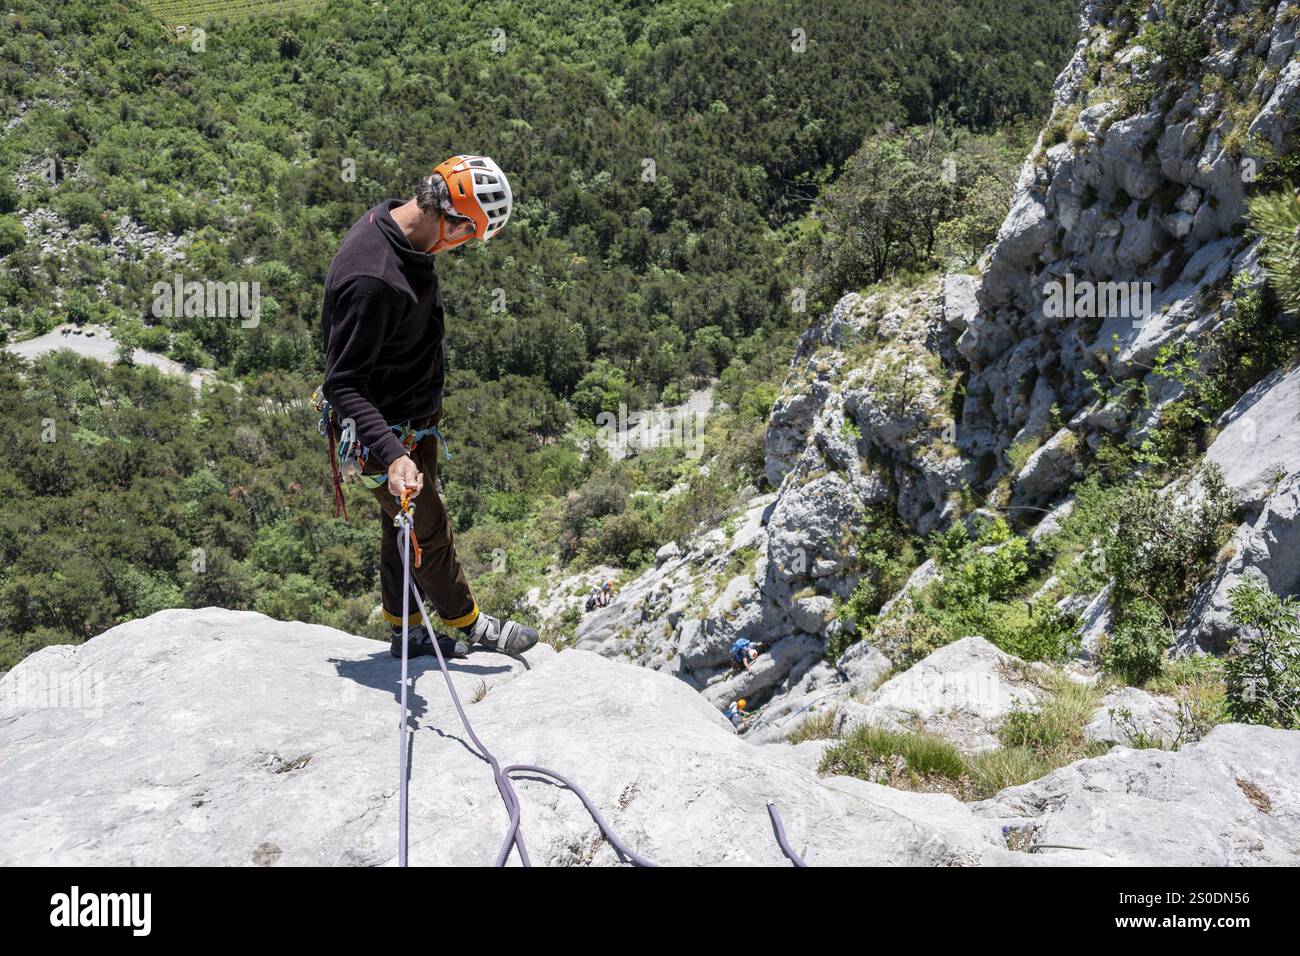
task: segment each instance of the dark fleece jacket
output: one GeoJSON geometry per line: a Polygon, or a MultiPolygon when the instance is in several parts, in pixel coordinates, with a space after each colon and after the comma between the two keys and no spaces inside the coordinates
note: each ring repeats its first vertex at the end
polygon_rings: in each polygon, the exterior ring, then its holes
{"type": "Polygon", "coordinates": [[[339,420],[353,419],[359,442],[369,447],[369,461],[386,468],[407,452],[394,432],[387,426],[436,413],[441,407],[444,378],[444,322],[443,303],[431,255],[414,250],[389,212],[404,201],[390,198],[367,212],[347,231],[327,273],[321,319],[322,344],[325,355],[324,393],[339,420]]]}

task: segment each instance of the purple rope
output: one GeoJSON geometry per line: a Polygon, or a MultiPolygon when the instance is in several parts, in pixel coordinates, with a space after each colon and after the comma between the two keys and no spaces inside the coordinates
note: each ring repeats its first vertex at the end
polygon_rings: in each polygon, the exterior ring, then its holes
{"type": "Polygon", "coordinates": [[[782,851],[795,867],[802,868],[807,866],[804,860],[789,846],[783,824],[774,803],[770,799],[767,803],[767,807],[778,843],[782,851]]]}
{"type": "MultiPolygon", "coordinates": [[[[531,866],[520,827],[520,803],[510,778],[513,773],[534,773],[553,778],[578,796],[605,838],[617,852],[637,866],[652,867],[658,866],[625,845],[617,836],[588,796],[577,784],[551,770],[528,764],[512,765],[502,769],[497,760],[475,733],[462,706],[436,639],[433,639],[434,650],[451,698],[465,730],[481,754],[492,767],[495,782],[509,815],[509,828],[493,865],[503,867],[512,849],[517,849],[523,867],[531,866]]],[[[399,521],[402,531],[405,584],[403,599],[403,688],[402,693],[403,725],[407,720],[406,685],[406,654],[408,596],[414,596],[427,628],[429,619],[422,598],[411,576],[409,562],[410,516],[399,512],[399,521]]],[[[399,859],[402,866],[406,865],[407,820],[405,735],[403,737],[399,859]]],[[[770,800],[767,805],[782,850],[797,868],[807,865],[789,848],[774,804],[770,800]]]]}
{"type": "MultiPolygon", "coordinates": [[[[401,669],[401,720],[399,726],[399,785],[400,789],[399,808],[399,867],[407,867],[408,839],[408,739],[409,731],[408,686],[408,650],[407,646],[409,611],[409,592],[404,589],[402,606],[403,622],[401,669]]],[[[409,559],[409,536],[403,536],[403,556],[405,565],[409,559]]]]}

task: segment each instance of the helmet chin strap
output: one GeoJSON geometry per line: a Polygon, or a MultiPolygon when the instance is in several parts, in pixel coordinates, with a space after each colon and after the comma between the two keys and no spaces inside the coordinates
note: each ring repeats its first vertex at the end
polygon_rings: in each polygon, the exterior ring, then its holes
{"type": "Polygon", "coordinates": [[[449,188],[443,177],[435,172],[430,178],[431,183],[436,191],[436,195],[440,210],[437,226],[437,236],[427,250],[428,255],[459,246],[473,236],[473,234],[457,240],[450,240],[446,239],[447,224],[451,219],[459,220],[463,218],[457,214],[451,201],[449,188]]]}
{"type": "Polygon", "coordinates": [[[460,246],[473,237],[473,233],[456,240],[450,240],[446,239],[447,223],[452,218],[444,213],[440,213],[437,228],[437,237],[427,250],[428,255],[460,246]]]}

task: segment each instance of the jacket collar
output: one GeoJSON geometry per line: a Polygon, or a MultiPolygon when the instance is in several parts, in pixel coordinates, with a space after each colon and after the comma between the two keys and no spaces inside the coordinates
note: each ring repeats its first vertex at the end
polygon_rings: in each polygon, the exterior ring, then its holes
{"type": "Polygon", "coordinates": [[[388,199],[376,206],[372,211],[373,221],[388,241],[390,246],[401,262],[403,267],[413,267],[432,271],[434,263],[434,256],[424,252],[413,249],[400,227],[391,216],[391,210],[405,203],[400,199],[388,199]]]}

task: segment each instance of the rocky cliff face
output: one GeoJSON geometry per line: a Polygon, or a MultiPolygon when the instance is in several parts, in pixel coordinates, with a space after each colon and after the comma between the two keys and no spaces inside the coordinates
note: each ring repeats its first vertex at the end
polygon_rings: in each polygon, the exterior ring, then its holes
{"type": "MultiPolygon", "coordinates": [[[[1163,3],[1084,3],[1078,48],[1055,84],[1055,111],[1019,175],[1009,214],[977,275],[947,275],[910,290],[847,295],[803,334],[766,434],[766,477],[777,493],[756,499],[733,527],[713,530],[686,548],[666,545],[655,568],[627,585],[612,606],[586,618],[578,630],[579,646],[671,672],[719,704],[743,696],[768,706],[749,732],[815,701],[862,696],[891,664],[861,643],[836,662],[824,659],[829,642],[844,628],[833,608],[859,584],[855,548],[865,524],[883,508],[922,536],[973,512],[1002,516],[1035,541],[1059,524],[1087,457],[1108,441],[1139,446],[1184,387],[1153,370],[1159,351],[1176,346],[1194,357],[1239,314],[1240,302],[1264,283],[1258,244],[1244,233],[1247,186],[1293,147],[1300,110],[1299,3],[1189,2],[1174,13],[1163,3]],[[726,651],[737,635],[769,643],[771,651],[753,671],[732,673],[726,651]],[[1199,47],[1180,25],[1190,20],[1207,27],[1199,47]],[[1138,389],[1147,401],[1126,401],[1138,389]]],[[[1283,368],[1265,377],[1215,423],[1217,435],[1205,458],[1221,466],[1246,518],[1216,569],[1199,591],[1178,640],[1182,649],[1222,651],[1231,635],[1226,594],[1245,575],[1261,576],[1277,593],[1299,593],[1300,401],[1297,372],[1283,368]]],[[[1084,612],[1085,647],[1092,647],[1109,626],[1105,592],[1064,596],[1062,604],[1084,612]]],[[[933,576],[933,565],[921,565],[909,587],[933,576]]],[[[1282,332],[1292,323],[1280,313],[1268,317],[1282,332]]]]}

